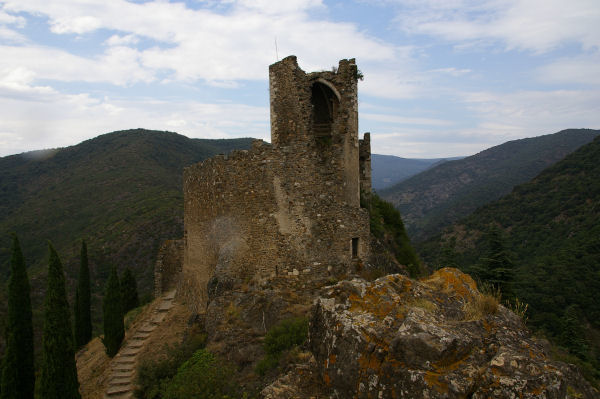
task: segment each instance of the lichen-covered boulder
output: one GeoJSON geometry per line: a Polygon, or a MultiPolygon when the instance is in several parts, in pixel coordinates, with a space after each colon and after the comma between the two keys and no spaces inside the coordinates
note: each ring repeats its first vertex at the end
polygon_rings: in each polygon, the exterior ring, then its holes
{"type": "Polygon", "coordinates": [[[325,288],[313,307],[308,346],[316,358],[318,373],[333,398],[564,398],[571,397],[590,398],[599,397],[597,392],[585,381],[573,367],[548,359],[542,345],[533,338],[518,316],[495,302],[493,298],[480,294],[473,279],[456,269],[446,268],[438,271],[426,280],[416,281],[401,275],[389,275],[372,282],[356,279],[325,288]]]}

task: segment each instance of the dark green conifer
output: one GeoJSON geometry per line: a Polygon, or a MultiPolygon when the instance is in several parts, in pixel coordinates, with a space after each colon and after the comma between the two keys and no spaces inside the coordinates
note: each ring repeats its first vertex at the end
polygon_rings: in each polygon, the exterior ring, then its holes
{"type": "Polygon", "coordinates": [[[11,260],[11,273],[8,285],[8,312],[6,324],[6,346],[1,379],[1,399],[33,399],[35,380],[33,341],[32,312],[30,297],[30,288],[24,260],[17,236],[13,234],[13,248],[11,260]]]}
{"type": "Polygon", "coordinates": [[[75,362],[73,336],[71,327],[69,307],[66,295],[64,274],[61,262],[53,246],[49,242],[49,264],[47,280],[47,288],[44,306],[43,348],[39,392],[39,399],[80,399],[79,386],[75,362]]]}
{"type": "Polygon", "coordinates": [[[486,235],[486,239],[488,247],[487,256],[480,258],[480,264],[474,270],[480,279],[490,284],[495,289],[499,289],[505,299],[514,299],[513,287],[514,273],[514,266],[509,252],[507,248],[506,241],[501,230],[496,225],[491,226],[486,235]]]}
{"type": "Polygon", "coordinates": [[[76,348],[80,348],[91,340],[92,331],[91,314],[91,303],[90,278],[88,262],[86,241],[82,241],[80,260],[79,280],[76,289],[74,309],[74,335],[76,348]]]}
{"type": "Polygon", "coordinates": [[[103,303],[104,331],[104,338],[103,342],[108,356],[112,357],[116,355],[124,337],[124,332],[123,311],[121,293],[118,275],[115,267],[113,265],[106,285],[103,303]]]}
{"type": "Polygon", "coordinates": [[[139,300],[138,296],[136,279],[130,269],[131,268],[126,268],[122,275],[120,282],[122,299],[123,305],[123,314],[125,314],[129,311],[139,306],[139,300]]]}

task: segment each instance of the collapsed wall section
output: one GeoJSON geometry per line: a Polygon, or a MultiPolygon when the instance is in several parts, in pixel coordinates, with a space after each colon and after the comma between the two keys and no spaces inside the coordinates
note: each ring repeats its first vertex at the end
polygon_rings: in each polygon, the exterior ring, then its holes
{"type": "Polygon", "coordinates": [[[165,241],[158,251],[157,258],[154,269],[154,297],[157,298],[161,297],[163,293],[175,287],[178,281],[179,274],[182,270],[184,251],[184,240],[169,240],[165,241]]]}
{"type": "Polygon", "coordinates": [[[372,189],[371,184],[371,156],[370,133],[365,133],[362,140],[359,140],[359,163],[360,185],[360,189],[361,195],[369,195],[372,189]]]}

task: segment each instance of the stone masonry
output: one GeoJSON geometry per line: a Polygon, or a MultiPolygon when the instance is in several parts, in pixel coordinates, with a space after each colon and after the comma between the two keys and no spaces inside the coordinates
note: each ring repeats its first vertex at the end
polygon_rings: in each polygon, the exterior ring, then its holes
{"type": "Polygon", "coordinates": [[[360,192],[369,193],[371,189],[370,152],[370,137],[367,133],[362,141],[358,138],[357,68],[353,59],[340,61],[337,71],[306,73],[300,69],[293,55],[270,66],[271,144],[256,140],[249,151],[235,151],[227,156],[220,155],[184,169],[184,236],[182,285],[187,294],[195,293],[194,301],[201,306],[208,300],[207,287],[210,280],[261,281],[277,276],[345,274],[369,254],[369,218],[367,210],[360,207],[360,192]]]}
{"type": "Polygon", "coordinates": [[[161,297],[163,293],[175,288],[177,283],[176,278],[181,271],[183,262],[183,254],[184,244],[183,240],[167,240],[162,245],[158,252],[154,270],[154,282],[155,298],[161,297]]]}

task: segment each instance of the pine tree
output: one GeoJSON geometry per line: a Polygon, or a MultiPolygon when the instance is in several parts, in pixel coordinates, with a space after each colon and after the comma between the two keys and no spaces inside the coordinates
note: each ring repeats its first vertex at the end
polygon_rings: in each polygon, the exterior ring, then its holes
{"type": "Polygon", "coordinates": [[[71,327],[69,307],[66,295],[64,274],[61,262],[53,246],[49,242],[49,264],[47,280],[47,288],[44,305],[43,349],[39,391],[39,398],[48,399],[80,399],[79,386],[75,362],[73,337],[71,327]]]}
{"type": "Polygon", "coordinates": [[[514,265],[512,261],[506,245],[505,239],[500,229],[496,226],[492,226],[487,233],[486,238],[488,249],[487,256],[481,258],[478,266],[474,268],[480,279],[490,284],[495,289],[499,289],[505,299],[513,299],[514,295],[512,286],[514,278],[514,265]]]}
{"type": "Polygon", "coordinates": [[[123,305],[123,314],[125,314],[129,311],[139,306],[139,302],[137,290],[137,285],[136,280],[130,268],[126,268],[122,275],[120,283],[121,289],[121,293],[123,305]]]}
{"type": "Polygon", "coordinates": [[[34,361],[32,315],[30,296],[30,288],[24,260],[17,236],[13,234],[13,248],[11,260],[11,274],[8,285],[8,312],[6,330],[6,345],[1,382],[1,399],[33,399],[34,395],[35,376],[34,361]]]}
{"type": "Polygon", "coordinates": [[[85,241],[82,242],[80,261],[79,279],[75,294],[74,315],[74,335],[76,348],[80,348],[91,340],[92,331],[91,314],[91,304],[90,277],[88,264],[87,249],[85,241]]]}
{"type": "Polygon", "coordinates": [[[116,355],[124,337],[124,329],[122,300],[118,275],[115,267],[113,265],[106,285],[103,303],[104,329],[104,338],[103,342],[108,356],[112,357],[116,355]]]}

